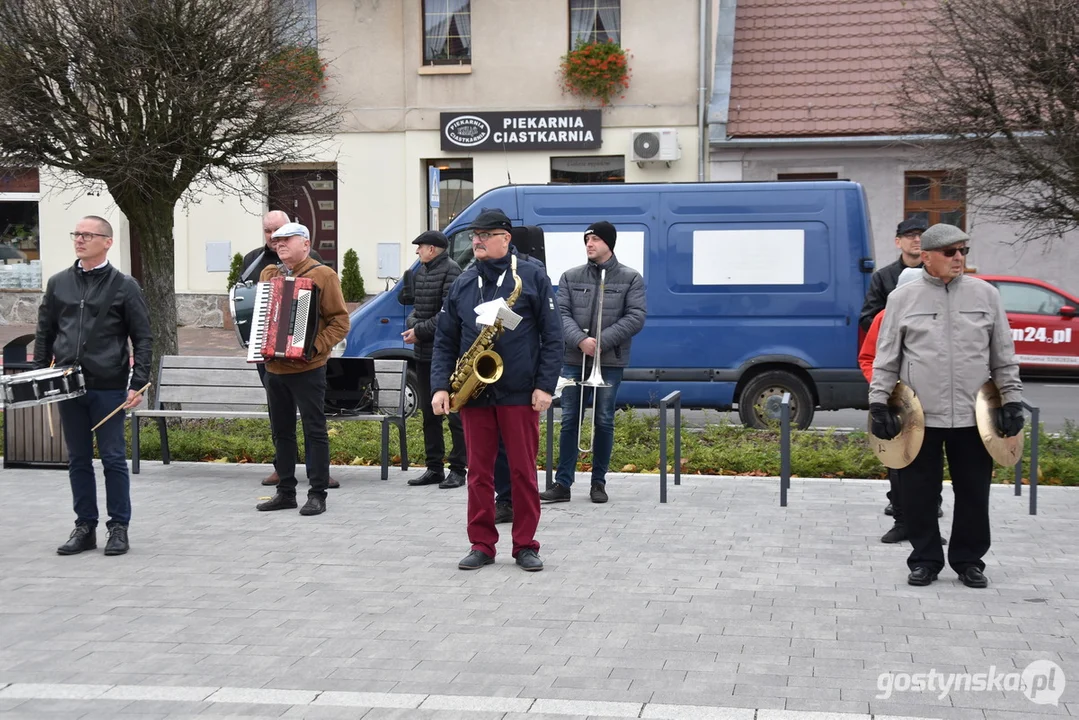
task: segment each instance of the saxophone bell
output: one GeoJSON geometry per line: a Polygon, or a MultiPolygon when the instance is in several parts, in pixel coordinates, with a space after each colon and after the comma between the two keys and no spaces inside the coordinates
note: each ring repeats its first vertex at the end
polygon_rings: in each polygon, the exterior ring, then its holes
{"type": "Polygon", "coordinates": [[[462,406],[479,393],[485,386],[498,381],[503,374],[504,364],[500,355],[492,350],[486,350],[476,355],[472,361],[471,372],[466,376],[459,389],[450,396],[450,412],[458,412],[462,406]]]}

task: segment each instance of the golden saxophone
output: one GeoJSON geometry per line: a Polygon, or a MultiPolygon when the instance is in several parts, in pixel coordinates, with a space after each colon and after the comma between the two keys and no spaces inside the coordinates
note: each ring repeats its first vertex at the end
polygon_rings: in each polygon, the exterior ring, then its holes
{"type": "MultiPolygon", "coordinates": [[[[451,391],[449,396],[451,412],[458,412],[460,408],[479,395],[488,385],[497,381],[503,374],[503,361],[500,355],[492,349],[496,340],[503,331],[502,321],[496,319],[494,324],[483,328],[471,346],[459,359],[450,380],[451,391]]],[[[511,259],[511,272],[515,282],[514,288],[506,301],[511,309],[522,291],[522,282],[516,271],[517,258],[514,254],[511,259]]]]}

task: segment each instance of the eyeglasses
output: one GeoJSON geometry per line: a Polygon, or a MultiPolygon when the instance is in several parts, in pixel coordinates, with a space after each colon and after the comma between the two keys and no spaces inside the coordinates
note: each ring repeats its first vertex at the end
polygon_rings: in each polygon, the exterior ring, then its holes
{"type": "Polygon", "coordinates": [[[80,239],[91,240],[95,237],[107,238],[112,236],[106,234],[87,232],[73,232],[69,234],[73,242],[80,239]]]}
{"type": "Polygon", "coordinates": [[[477,240],[484,241],[504,235],[508,235],[509,234],[503,231],[497,232],[471,232],[469,235],[470,240],[477,240]]]}
{"type": "Polygon", "coordinates": [[[936,251],[948,258],[951,258],[955,256],[958,251],[964,257],[968,255],[971,249],[968,245],[960,248],[950,248],[936,251]]]}

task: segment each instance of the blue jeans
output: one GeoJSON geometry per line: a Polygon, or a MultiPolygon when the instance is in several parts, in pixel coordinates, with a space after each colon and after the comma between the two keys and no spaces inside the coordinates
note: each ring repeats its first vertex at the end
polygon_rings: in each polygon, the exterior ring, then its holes
{"type": "MultiPolygon", "coordinates": [[[[601,388],[597,390],[594,439],[593,444],[591,482],[604,485],[609,466],[614,440],[614,417],[617,392],[623,376],[624,368],[602,368],[603,380],[610,384],[610,388],[601,388]]],[[[561,395],[561,422],[558,464],[555,479],[557,483],[569,488],[573,484],[578,459],[580,394],[582,389],[579,385],[571,385],[564,388],[561,395]]],[[[581,365],[564,365],[561,373],[562,377],[579,380],[581,376],[581,365]]],[[[591,405],[592,391],[585,393],[586,409],[591,405]]]]}
{"type": "MultiPolygon", "coordinates": [[[[95,528],[98,523],[97,487],[93,465],[94,439],[91,428],[127,399],[128,390],[98,390],[88,389],[84,395],[63,401],[58,406],[69,457],[69,476],[77,524],[85,524],[95,528]]],[[[128,525],[131,516],[130,483],[126,456],[125,427],[125,413],[119,412],[96,431],[98,450],[104,470],[109,528],[115,524],[128,525]]]]}

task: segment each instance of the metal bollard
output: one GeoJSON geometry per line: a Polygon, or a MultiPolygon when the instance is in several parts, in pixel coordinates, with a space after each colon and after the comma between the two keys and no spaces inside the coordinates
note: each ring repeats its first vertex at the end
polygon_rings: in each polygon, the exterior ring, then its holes
{"type": "Polygon", "coordinates": [[[681,421],[681,396],[680,391],[674,391],[660,400],[659,406],[660,416],[660,503],[667,503],[667,410],[669,405],[673,405],[675,422],[674,434],[675,448],[674,446],[675,460],[674,467],[675,485],[680,485],[681,445],[680,427],[681,421]]]}
{"type": "Polygon", "coordinates": [[[785,392],[782,397],[780,409],[781,421],[781,442],[780,446],[781,456],[780,481],[780,507],[787,507],[787,493],[790,482],[791,469],[790,446],[790,392],[785,392]]]}

